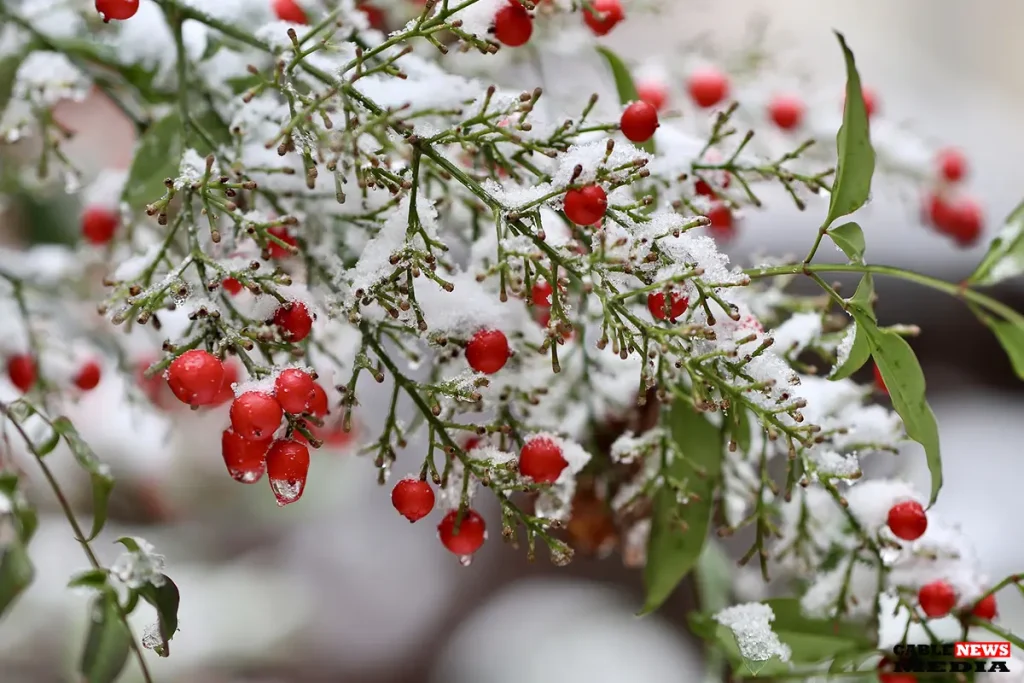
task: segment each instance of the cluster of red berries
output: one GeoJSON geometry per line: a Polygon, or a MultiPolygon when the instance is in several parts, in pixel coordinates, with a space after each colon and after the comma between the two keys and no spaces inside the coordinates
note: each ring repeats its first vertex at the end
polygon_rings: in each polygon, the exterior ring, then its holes
{"type": "MultiPolygon", "coordinates": [[[[561,448],[555,440],[545,436],[537,436],[527,441],[520,450],[518,465],[521,476],[538,484],[552,484],[557,480],[568,465],[561,448]]],[[[450,510],[443,518],[437,527],[439,538],[446,549],[461,557],[470,557],[481,547],[486,539],[486,526],[482,517],[474,509],[466,508],[460,518],[459,510],[450,510]]],[[[398,482],[393,489],[391,497],[393,506],[405,518],[414,523],[425,517],[434,509],[435,495],[430,485],[424,479],[409,477],[398,482]]],[[[473,437],[464,444],[464,451],[469,452],[480,445],[480,439],[473,437]]]]}
{"type": "MultiPolygon", "coordinates": [[[[30,354],[13,354],[6,360],[6,369],[10,383],[22,393],[28,393],[35,385],[38,379],[38,373],[36,361],[30,354]]],[[[87,360],[79,369],[72,379],[73,384],[82,391],[91,391],[99,385],[102,373],[99,363],[94,360],[87,360]]]]}
{"type": "Polygon", "coordinates": [[[983,227],[983,215],[981,207],[976,199],[959,191],[960,187],[968,174],[968,165],[965,156],[958,150],[950,148],[940,151],[936,164],[938,175],[937,187],[926,196],[923,208],[923,222],[934,227],[938,233],[952,238],[957,245],[964,247],[974,246],[981,235],[983,227]]]}
{"type": "MultiPolygon", "coordinates": [[[[922,505],[915,501],[906,501],[895,504],[888,512],[887,524],[894,537],[907,541],[914,541],[923,536],[928,527],[927,515],[922,505]]],[[[957,595],[952,585],[941,579],[926,584],[918,590],[918,603],[922,612],[929,618],[940,618],[949,614],[957,604],[957,595]]],[[[992,620],[997,612],[995,596],[991,594],[976,602],[970,614],[980,619],[992,620]]]]}
{"type": "MultiPolygon", "coordinates": [[[[517,0],[509,0],[497,10],[493,21],[492,30],[495,40],[508,47],[519,47],[526,44],[531,38],[533,30],[533,16],[524,3],[517,0]]],[[[604,36],[626,17],[619,0],[591,0],[589,6],[582,9],[584,21],[595,35],[604,36]]],[[[534,5],[541,4],[547,0],[534,0],[534,5]]]]}

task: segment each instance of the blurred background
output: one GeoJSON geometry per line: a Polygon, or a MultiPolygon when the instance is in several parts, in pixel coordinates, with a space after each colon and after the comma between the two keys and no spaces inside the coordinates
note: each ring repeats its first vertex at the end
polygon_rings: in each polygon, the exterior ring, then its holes
{"type": "MultiPolygon", "coordinates": [[[[658,614],[639,620],[632,616],[641,604],[641,577],[615,557],[602,561],[579,558],[566,568],[527,563],[523,554],[495,541],[487,544],[467,569],[440,548],[433,531],[437,513],[413,527],[392,511],[387,490],[376,487],[372,463],[343,452],[317,456],[303,503],[279,510],[269,496],[242,486],[195,493],[204,467],[219,473],[218,415],[184,434],[158,435],[146,441],[133,413],[111,414],[123,387],[109,377],[74,417],[84,435],[131,485],[119,487],[117,512],[97,545],[108,564],[117,554],[111,540],[124,535],[142,535],[167,556],[168,573],[182,589],[181,627],[166,661],[151,657],[151,669],[160,683],[337,683],[536,683],[697,681],[702,675],[700,651],[684,628],[693,590],[685,584],[658,614]]],[[[962,148],[971,164],[970,188],[986,209],[986,238],[973,249],[962,249],[918,224],[917,198],[875,186],[876,201],[860,216],[871,262],[905,266],[956,282],[970,274],[1001,221],[1024,195],[1017,168],[1024,151],[1019,121],[1024,102],[1023,4],[1004,0],[987,2],[985,10],[956,0],[861,0],[857,3],[775,0],[767,17],[762,0],[732,0],[728,3],[676,0],[642,3],[606,40],[632,62],[686,60],[693,45],[712,47],[721,56],[762,51],[768,73],[796,74],[825,98],[842,96],[843,68],[831,29],[842,30],[855,52],[863,81],[878,92],[883,117],[914,136],[962,148]]],[[[997,343],[963,306],[948,298],[897,281],[879,281],[879,320],[918,324],[923,334],[913,342],[925,370],[943,441],[946,485],[936,510],[962,523],[994,581],[1024,568],[1024,552],[1013,533],[1024,507],[1016,488],[1024,478],[1024,395],[997,343]]],[[[62,518],[46,515],[32,548],[40,576],[0,627],[0,682],[41,683],[68,681],[83,640],[86,597],[64,589],[69,575],[85,563],[62,518]]],[[[823,214],[823,204],[801,214],[783,199],[745,220],[729,250],[740,263],[760,254],[804,255],[823,214]]],[[[130,127],[100,100],[64,110],[63,120],[80,132],[67,151],[86,168],[124,167],[131,155],[130,127]]],[[[999,596],[1002,618],[1011,630],[1024,630],[1024,600],[1006,591],[999,596]]],[[[899,460],[906,477],[927,485],[922,455],[910,448],[899,460]]],[[[30,205],[0,235],[4,241],[20,241],[26,224],[40,226],[30,205]]],[[[997,289],[998,298],[1024,310],[1020,282],[997,289]]],[[[489,509],[493,541],[499,522],[489,509]]],[[[136,629],[153,620],[144,614],[136,629]]],[[[140,680],[133,669],[124,680],[140,680]]]]}

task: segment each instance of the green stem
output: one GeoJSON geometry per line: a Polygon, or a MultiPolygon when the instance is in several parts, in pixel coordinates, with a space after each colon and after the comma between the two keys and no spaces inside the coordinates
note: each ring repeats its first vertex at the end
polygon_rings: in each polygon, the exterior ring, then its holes
{"type": "Polygon", "coordinates": [[[1012,308],[991,297],[966,286],[947,282],[937,278],[893,266],[881,265],[837,264],[800,264],[748,269],[744,272],[753,279],[791,275],[842,272],[883,275],[919,284],[980,306],[1014,324],[1024,326],[1024,317],[1012,308]]]}

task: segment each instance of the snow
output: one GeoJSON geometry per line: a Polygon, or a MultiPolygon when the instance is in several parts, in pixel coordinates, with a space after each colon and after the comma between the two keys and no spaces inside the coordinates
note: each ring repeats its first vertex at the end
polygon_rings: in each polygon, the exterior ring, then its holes
{"type": "Polygon", "coordinates": [[[747,660],[755,662],[765,662],[777,656],[781,661],[788,661],[791,656],[791,649],[779,640],[778,635],[772,631],[771,624],[775,618],[772,608],[765,603],[746,603],[728,607],[713,616],[718,623],[732,630],[738,644],[741,655],[747,660]]]}

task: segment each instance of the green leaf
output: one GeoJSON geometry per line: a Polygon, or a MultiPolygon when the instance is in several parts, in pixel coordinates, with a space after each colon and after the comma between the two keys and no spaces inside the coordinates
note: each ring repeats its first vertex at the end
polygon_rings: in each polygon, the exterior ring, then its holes
{"type": "Polygon", "coordinates": [[[58,432],[68,445],[78,463],[90,476],[92,487],[93,509],[94,520],[89,537],[83,540],[87,542],[95,539],[103,528],[106,522],[109,499],[115,482],[109,472],[109,468],[101,461],[91,448],[80,436],[68,418],[60,417],[52,422],[53,429],[58,432]]]}
{"type": "Polygon", "coordinates": [[[671,487],[663,486],[654,495],[651,530],[647,548],[647,561],[644,573],[646,600],[640,614],[647,614],[657,609],[669,596],[680,582],[694,567],[700,557],[712,515],[714,496],[720,474],[723,454],[722,432],[686,402],[676,400],[671,410],[670,424],[677,451],[667,473],[674,480],[687,482],[687,488],[696,495],[681,509],[675,492],[671,487]],[[680,513],[687,526],[684,531],[680,524],[680,513]],[[697,472],[696,467],[702,468],[704,472],[697,472]]]}
{"type": "Polygon", "coordinates": [[[1024,201],[1009,216],[1000,232],[990,245],[989,249],[972,275],[967,279],[967,283],[973,285],[992,285],[1024,273],[1024,201]]]}
{"type": "Polygon", "coordinates": [[[761,676],[769,677],[783,674],[790,671],[790,665],[775,656],[765,661],[754,661],[743,657],[733,631],[729,628],[720,624],[711,615],[692,613],[689,616],[689,623],[692,631],[697,635],[721,651],[730,663],[733,669],[739,671],[745,669],[754,677],[761,676]]]}
{"type": "Polygon", "coordinates": [[[844,252],[849,259],[851,263],[863,263],[863,256],[866,246],[863,230],[856,222],[849,222],[833,228],[829,229],[828,233],[837,246],[844,252]]]}
{"type": "Polygon", "coordinates": [[[871,144],[868,117],[862,93],[862,86],[853,55],[841,33],[836,32],[845,59],[847,78],[843,121],[837,136],[838,161],[832,188],[829,208],[824,225],[829,226],[838,218],[852,214],[868,201],[875,164],[875,153],[871,144]]]}
{"type": "MultiPolygon", "coordinates": [[[[733,564],[725,553],[720,544],[714,541],[706,542],[694,572],[701,610],[707,614],[714,614],[728,606],[732,587],[733,564]]],[[[707,683],[720,683],[723,679],[724,656],[718,648],[710,648],[705,654],[706,674],[707,683]]]]}
{"type": "Polygon", "coordinates": [[[943,481],[938,429],[935,417],[926,400],[924,374],[916,357],[908,342],[896,332],[880,329],[870,314],[857,303],[850,303],[850,309],[860,328],[864,330],[871,351],[896,411],[902,418],[908,437],[924,446],[928,468],[931,476],[931,489],[929,505],[934,504],[943,481]]]}
{"type": "MultiPolygon", "coordinates": [[[[617,89],[620,104],[625,105],[639,100],[640,97],[629,70],[623,61],[613,52],[600,45],[597,50],[607,62],[611,70],[617,89]]],[[[652,139],[636,146],[650,154],[655,154],[655,145],[652,139]]]]}
{"type": "Polygon", "coordinates": [[[162,641],[162,645],[154,649],[160,656],[167,656],[169,652],[169,642],[178,629],[178,612],[180,600],[179,590],[172,580],[164,575],[164,582],[159,586],[149,583],[139,590],[139,594],[151,605],[156,609],[159,621],[159,629],[162,641]]]}
{"type": "Polygon", "coordinates": [[[866,630],[862,625],[810,618],[803,615],[799,600],[795,598],[765,600],[775,614],[773,629],[783,643],[792,649],[792,662],[810,664],[834,659],[839,654],[853,651],[862,652],[874,645],[866,636],[866,630]]]}
{"type": "MultiPolygon", "coordinates": [[[[6,612],[14,602],[31,584],[35,576],[34,568],[24,543],[18,538],[4,545],[0,553],[0,617],[6,612]]],[[[0,524],[4,523],[0,517],[0,524]]]]}
{"type": "Polygon", "coordinates": [[[162,197],[166,191],[165,180],[177,176],[181,157],[184,150],[183,129],[180,117],[175,110],[148,128],[139,141],[125,184],[122,200],[134,209],[141,209],[162,197]]]}
{"type": "Polygon", "coordinates": [[[121,537],[114,542],[124,546],[129,552],[133,552],[135,553],[140,552],[141,549],[134,537],[121,537]]]}
{"type": "MultiPolygon", "coordinates": [[[[829,376],[830,380],[837,381],[849,377],[862,367],[870,359],[871,349],[865,332],[854,318],[853,325],[854,338],[852,346],[844,362],[833,370],[829,376]]],[[[870,316],[873,323],[875,319],[871,304],[874,294],[873,277],[869,274],[864,274],[853,296],[847,301],[859,304],[870,316]]]]}
{"type": "Polygon", "coordinates": [[[36,511],[18,490],[20,482],[17,475],[10,472],[1,472],[0,477],[0,496],[6,497],[12,509],[13,518],[18,525],[17,536],[23,545],[28,545],[38,526],[38,516],[36,511]]]}
{"type": "Polygon", "coordinates": [[[981,320],[991,329],[1010,360],[1015,372],[1020,379],[1024,380],[1024,326],[1013,322],[999,320],[993,317],[980,313],[981,320]]]}
{"type": "Polygon", "coordinates": [[[87,683],[113,683],[121,674],[126,664],[130,651],[132,636],[122,620],[116,596],[113,592],[104,592],[90,604],[90,624],[79,670],[87,683]]]}
{"type": "Polygon", "coordinates": [[[4,112],[12,96],[18,69],[26,56],[23,52],[22,54],[12,54],[0,60],[0,115],[4,112]]]}
{"type": "Polygon", "coordinates": [[[68,583],[69,588],[81,587],[102,590],[107,586],[108,572],[103,569],[91,569],[79,573],[73,576],[68,583]]]}

